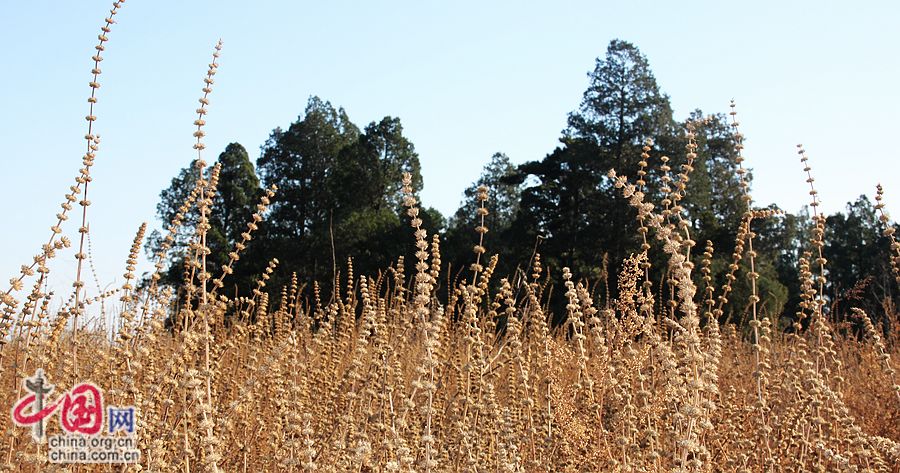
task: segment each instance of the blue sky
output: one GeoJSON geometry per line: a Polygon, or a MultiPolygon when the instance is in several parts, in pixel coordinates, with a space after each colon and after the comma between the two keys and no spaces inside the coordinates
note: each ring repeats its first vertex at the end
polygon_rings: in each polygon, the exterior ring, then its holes
{"type": "MultiPolygon", "coordinates": [[[[900,35],[895,24],[900,15],[900,2],[664,2],[235,2],[127,1],[118,17],[103,60],[96,129],[104,140],[94,170],[90,214],[95,264],[102,286],[120,283],[131,238],[142,221],[154,223],[158,193],[192,157],[192,121],[212,47],[219,37],[225,41],[206,129],[209,161],[231,141],[241,142],[255,157],[272,128],[294,122],[311,94],[345,107],[353,121],[362,126],[386,115],[399,116],[422,161],[425,202],[448,214],[457,207],[463,191],[494,151],[506,152],[515,163],[539,159],[554,148],[569,112],[577,107],[595,60],[613,37],[632,41],[648,58],[662,90],[669,94],[679,119],[695,108],[723,113],[732,97],[738,102],[749,166],[755,170],[754,197],[759,204],[776,203],[793,212],[809,200],[794,144],[806,144],[826,212],[836,211],[861,193],[873,195],[876,182],[884,183],[888,205],[900,209],[900,177],[896,145],[900,35]]],[[[4,230],[0,236],[0,276],[10,277],[37,252],[80,165],[93,46],[110,1],[3,2],[0,29],[2,52],[0,135],[2,141],[4,230]]],[[[69,250],[54,264],[54,286],[72,282],[75,250],[69,250]]],[[[65,231],[74,237],[78,222],[69,221],[65,231]]]]}

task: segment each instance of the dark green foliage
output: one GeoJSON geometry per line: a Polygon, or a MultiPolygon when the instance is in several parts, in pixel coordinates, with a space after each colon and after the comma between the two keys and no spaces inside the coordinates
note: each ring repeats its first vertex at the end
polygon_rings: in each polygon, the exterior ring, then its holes
{"type": "Polygon", "coordinates": [[[530,248],[540,235],[542,239],[540,251],[548,264],[558,270],[566,265],[575,273],[592,279],[599,276],[600,264],[604,254],[608,254],[611,261],[620,261],[638,246],[637,233],[629,230],[637,228],[633,213],[626,201],[620,197],[605,174],[609,168],[595,144],[578,139],[558,148],[541,161],[523,164],[519,169],[523,175],[530,176],[535,184],[523,189],[520,214],[513,226],[522,238],[518,246],[521,251],[530,248]]]}
{"type": "MultiPolygon", "coordinates": [[[[209,271],[217,277],[221,266],[227,263],[228,256],[251,220],[261,191],[256,173],[245,148],[237,143],[230,143],[216,160],[221,167],[218,186],[209,216],[210,229],[207,234],[207,245],[211,251],[207,261],[209,271]]],[[[195,161],[183,168],[173,180],[169,187],[161,192],[157,212],[158,218],[166,224],[172,220],[195,186],[198,174],[195,161]]],[[[195,237],[194,229],[199,220],[199,213],[195,205],[185,216],[181,229],[170,252],[170,265],[164,269],[161,280],[162,284],[180,287],[183,279],[184,263],[190,240],[195,237]]],[[[234,274],[226,279],[226,290],[236,287],[247,287],[251,280],[250,267],[240,261],[234,266],[234,274]]],[[[159,231],[154,231],[148,242],[148,249],[153,253],[159,250],[163,236],[159,231]]],[[[208,173],[213,167],[206,167],[208,173]]]]}
{"type": "MultiPolygon", "coordinates": [[[[493,254],[501,255],[496,279],[529,273],[531,258],[538,251],[557,288],[562,267],[567,266],[600,298],[616,298],[616,278],[622,261],[642,248],[636,213],[607,175],[611,168],[635,182],[644,145],[650,146],[644,200],[659,207],[667,196],[661,166],[666,155],[673,180],[683,170],[692,129],[696,155],[679,212],[669,217],[689,221],[696,265],[708,240],[713,243],[712,277],[717,288],[725,284],[738,228],[747,211],[738,170],[734,131],[726,115],[705,115],[698,109],[681,122],[674,119],[668,96],[660,90],[647,60],[633,44],[614,39],[588,76],[591,81],[578,108],[570,114],[558,147],[540,160],[514,166],[505,154],[494,153],[477,180],[466,189],[460,207],[447,223],[437,210],[423,206],[420,216],[429,235],[441,234],[442,259],[449,278],[468,274],[482,219],[476,215],[478,186],[488,187],[484,262],[493,254]]],[[[327,295],[334,277],[346,272],[347,257],[353,257],[354,273],[378,276],[402,254],[410,267],[413,260],[412,230],[402,204],[401,175],[409,171],[416,195],[423,187],[419,158],[412,143],[406,138],[399,118],[386,117],[359,130],[343,109],[312,96],[303,114],[286,129],[275,128],[262,148],[258,162],[259,180],[243,147],[232,143],[218,158],[223,168],[209,223],[210,264],[215,272],[244,230],[260,194],[260,183],[279,188],[265,219],[225,287],[245,294],[271,257],[282,262],[269,287],[279,289],[295,271],[303,282],[319,281],[327,295]]],[[[889,243],[870,203],[863,197],[828,219],[824,253],[829,262],[826,295],[834,319],[841,319],[853,307],[862,307],[878,321],[896,305],[898,291],[889,269],[889,243]]],[[[760,315],[770,315],[780,328],[788,327],[799,304],[799,261],[811,235],[808,214],[753,219],[754,244],[760,315]]],[[[186,167],[162,193],[157,213],[164,222],[171,220],[197,180],[195,167],[186,167]]],[[[749,318],[749,259],[744,255],[723,317],[739,323],[749,318]]],[[[666,271],[668,258],[650,233],[651,280],[662,304],[669,296],[666,271]]],[[[174,264],[167,268],[163,283],[179,284],[190,231],[176,237],[174,264]]],[[[194,228],[198,220],[195,208],[185,216],[185,228],[194,228]]],[[[453,281],[439,281],[442,297],[453,281]]],[[[161,236],[157,231],[149,247],[158,248],[161,236]]],[[[563,304],[564,297],[552,297],[553,304],[563,304]]],[[[748,169],[745,178],[749,186],[753,177],[748,169]]]]}
{"type": "Polygon", "coordinates": [[[260,174],[266,186],[276,184],[279,189],[262,232],[267,254],[280,258],[282,270],[276,284],[283,283],[290,272],[297,272],[303,280],[331,281],[348,256],[352,256],[357,274],[375,274],[391,260],[408,249],[409,238],[398,238],[407,221],[400,207],[401,199],[400,181],[403,171],[412,173],[414,190],[418,192],[422,186],[419,160],[412,143],[404,137],[399,119],[390,117],[371,123],[361,132],[342,109],[336,109],[329,103],[313,96],[302,116],[286,130],[275,129],[263,148],[259,163],[260,174]]]}
{"type": "Polygon", "coordinates": [[[267,237],[271,239],[297,239],[294,243],[306,247],[313,243],[307,237],[326,233],[334,197],[327,183],[341,150],[357,141],[359,134],[358,128],[352,124],[343,109],[336,109],[329,103],[313,97],[309,101],[303,116],[284,130],[276,128],[262,148],[262,154],[258,161],[260,175],[266,187],[273,185],[278,185],[278,195],[273,201],[267,226],[267,237]]]}
{"type": "MultiPolygon", "coordinates": [[[[527,163],[519,167],[519,182],[531,182],[523,189],[519,215],[512,225],[520,239],[516,247],[521,251],[531,248],[539,236],[543,238],[540,250],[549,265],[558,269],[568,265],[576,274],[595,281],[618,272],[620,262],[641,247],[634,210],[613,186],[606,173],[611,169],[635,179],[644,143],[652,141],[647,179],[646,200],[658,204],[662,200],[660,158],[669,155],[673,176],[685,161],[687,141],[686,124],[674,122],[668,97],[660,91],[646,58],[630,43],[616,40],[610,43],[605,57],[597,59],[595,70],[589,74],[591,81],[579,109],[571,114],[559,147],[540,161],[527,163]],[[605,257],[608,267],[602,265],[605,257]]],[[[683,216],[694,224],[693,238],[701,244],[707,239],[713,241],[719,253],[729,257],[734,245],[733,236],[745,209],[740,198],[740,188],[736,173],[734,145],[729,126],[723,115],[704,117],[700,111],[696,111],[687,119],[695,123],[698,150],[683,206],[683,216]]],[[[664,271],[666,258],[657,251],[650,254],[656,268],[664,271]]],[[[657,273],[653,280],[660,281],[663,274],[657,273]]]]}
{"type": "Polygon", "coordinates": [[[672,113],[668,97],[659,90],[647,60],[634,45],[625,41],[612,40],[603,59],[597,57],[595,70],[589,74],[590,84],[584,95],[579,110],[570,114],[567,129],[564,134],[566,138],[587,140],[599,146],[606,158],[619,167],[627,168],[637,163],[640,153],[639,149],[644,140],[670,134],[672,127],[672,113]]]}
{"type": "Polygon", "coordinates": [[[827,217],[826,223],[825,246],[822,253],[828,262],[828,286],[825,292],[830,296],[835,319],[844,320],[852,307],[862,308],[877,322],[885,318],[886,306],[895,308],[900,301],[898,289],[890,267],[890,239],[882,235],[886,226],[878,219],[873,204],[863,195],[853,202],[848,202],[845,213],[837,213],[827,217]]]}
{"type": "MultiPolygon", "coordinates": [[[[897,286],[890,269],[890,239],[883,235],[885,225],[878,220],[873,205],[864,195],[848,203],[845,211],[832,214],[826,218],[823,255],[827,261],[825,295],[828,313],[833,320],[859,324],[858,320],[848,319],[852,307],[862,308],[877,323],[885,323],[900,300],[897,286]]],[[[761,257],[771,261],[775,273],[771,276],[786,287],[786,299],[780,326],[787,327],[798,311],[800,284],[799,261],[804,252],[809,252],[813,273],[818,274],[818,268],[814,261],[818,254],[810,242],[812,226],[808,209],[804,209],[797,215],[787,214],[781,217],[753,222],[756,235],[755,248],[761,257]]],[[[768,294],[762,292],[764,300],[768,294]]]]}
{"type": "Polygon", "coordinates": [[[444,261],[451,264],[451,268],[467,270],[469,265],[475,261],[474,247],[479,241],[479,235],[475,229],[482,224],[481,219],[476,213],[478,208],[477,193],[479,186],[485,186],[488,190],[488,200],[484,203],[488,213],[484,218],[484,225],[489,230],[484,236],[483,246],[487,248],[488,255],[499,254],[501,258],[497,272],[501,277],[512,276],[516,259],[515,249],[508,244],[517,239],[511,233],[512,225],[519,211],[522,185],[515,183],[516,169],[504,153],[495,153],[483,169],[477,181],[471,184],[464,192],[464,199],[449,223],[442,251],[444,261]]]}

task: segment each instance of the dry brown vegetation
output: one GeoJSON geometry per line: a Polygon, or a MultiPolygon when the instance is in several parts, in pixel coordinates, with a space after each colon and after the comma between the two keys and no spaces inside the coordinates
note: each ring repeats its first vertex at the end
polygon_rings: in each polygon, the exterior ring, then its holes
{"type": "MultiPolygon", "coordinates": [[[[217,170],[198,181],[181,214],[196,205],[202,218],[196,229],[183,229],[177,218],[168,231],[194,231],[188,283],[179,293],[157,286],[158,273],[138,291],[133,273],[146,226],[141,226],[127,260],[127,284],[113,293],[86,298],[82,280],[90,172],[98,140],[88,128],[84,165],[43,250],[0,297],[3,313],[0,381],[2,406],[10,406],[23,394],[22,379],[41,367],[61,387],[89,379],[104,388],[107,403],[136,405],[142,462],[128,467],[81,466],[79,470],[238,471],[900,471],[900,386],[891,364],[898,351],[897,316],[886,334],[861,311],[854,311],[864,330],[862,336],[830,321],[823,289],[827,263],[821,255],[825,218],[816,213],[810,252],[801,261],[804,301],[793,328],[775,327],[754,289],[749,301],[728,301],[732,281],[744,276],[754,283],[753,222],[772,216],[770,211],[749,211],[737,232],[731,272],[725,285],[716,285],[708,275],[714,247],[695,243],[678,207],[692,169],[693,141],[685,151],[688,162],[674,173],[662,158],[666,198],[655,205],[644,201],[642,177],[651,159],[648,146],[636,181],[610,173],[638,213],[644,245],[608,283],[618,285],[614,299],[564,269],[565,323],[551,325],[549,272],[535,253],[530,270],[505,279],[493,274],[498,258],[478,243],[470,277],[454,286],[445,301],[435,291],[442,274],[438,235],[429,238],[413,195],[406,197],[417,261],[396,260],[384,274],[356,276],[349,260],[333,295],[323,295],[317,284],[306,292],[296,278],[288,288],[270,288],[265,284],[279,262],[274,258],[249,298],[230,298],[217,292],[232,267],[207,268],[206,220],[217,183],[217,170]],[[59,310],[50,310],[53,295],[45,288],[48,261],[71,244],[59,229],[76,202],[82,209],[78,275],[72,298],[59,310]],[[668,280],[661,289],[650,282],[647,250],[658,246],[668,255],[668,280]],[[116,330],[84,322],[85,316],[100,300],[119,314],[116,330]],[[747,308],[747,327],[718,323],[728,305],[747,308]],[[31,277],[35,280],[23,300],[17,296],[31,277]],[[739,271],[742,260],[751,268],[747,275],[739,271]]],[[[8,471],[54,471],[43,446],[4,416],[3,464],[8,471]]],[[[207,74],[196,125],[198,166],[202,167],[204,117],[217,65],[214,59],[207,74]]],[[[278,189],[269,190],[229,260],[237,261],[278,189]]],[[[91,101],[93,107],[100,58],[118,1],[97,45],[91,101]]],[[[480,216],[488,212],[487,192],[482,190],[480,216]]],[[[157,256],[157,271],[163,267],[166,247],[157,256]]],[[[735,146],[743,147],[735,120],[735,146]]],[[[884,209],[879,187],[878,210],[884,209]]]]}

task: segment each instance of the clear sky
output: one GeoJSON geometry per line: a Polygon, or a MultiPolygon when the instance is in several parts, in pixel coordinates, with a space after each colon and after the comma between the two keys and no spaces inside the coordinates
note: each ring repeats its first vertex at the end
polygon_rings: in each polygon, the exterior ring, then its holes
{"type": "MultiPolygon", "coordinates": [[[[738,102],[748,161],[755,173],[753,195],[759,204],[774,202],[793,212],[809,200],[794,145],[806,144],[826,212],[836,211],[861,193],[872,195],[878,180],[885,185],[888,205],[900,210],[897,134],[900,2],[600,2],[455,1],[353,2],[128,0],[119,14],[104,55],[96,127],[103,140],[90,190],[94,261],[102,285],[120,284],[130,241],[142,220],[158,226],[154,215],[159,192],[192,157],[192,121],[212,47],[219,37],[225,41],[206,129],[209,162],[231,141],[241,142],[254,158],[273,127],[288,125],[301,114],[309,95],[318,95],[344,108],[359,126],[387,115],[398,116],[420,155],[425,182],[424,201],[447,214],[456,209],[462,193],[494,151],[506,152],[515,163],[539,159],[555,147],[568,113],[577,107],[595,61],[613,37],[632,41],[647,56],[661,88],[670,96],[678,119],[696,107],[706,112],[726,112],[730,98],[738,102]]],[[[110,0],[19,2],[1,0],[0,15],[0,79],[3,223],[0,239],[0,275],[5,280],[38,251],[81,162],[92,51],[110,0]]],[[[75,250],[68,250],[54,266],[54,286],[72,282],[75,250]]],[[[78,223],[71,219],[64,230],[74,238],[78,223]]]]}

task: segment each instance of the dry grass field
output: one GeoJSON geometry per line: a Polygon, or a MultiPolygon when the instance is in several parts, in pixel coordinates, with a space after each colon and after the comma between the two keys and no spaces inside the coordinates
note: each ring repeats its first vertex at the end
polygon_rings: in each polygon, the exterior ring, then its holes
{"type": "MultiPolygon", "coordinates": [[[[166,230],[194,234],[184,288],[160,287],[157,273],[140,286],[134,273],[147,226],[141,226],[125,263],[127,284],[106,294],[89,294],[83,282],[89,267],[85,241],[91,168],[99,142],[92,128],[104,44],[121,1],[117,3],[100,36],[94,66],[83,164],[42,250],[0,294],[0,404],[11,409],[27,393],[23,381],[41,368],[60,393],[85,380],[102,387],[105,406],[134,406],[140,463],[127,465],[61,464],[51,462],[47,444],[33,441],[30,430],[3,416],[0,461],[6,471],[479,471],[490,472],[675,471],[900,471],[900,379],[894,369],[900,348],[900,320],[894,311],[887,331],[875,327],[863,311],[853,311],[862,334],[833,322],[823,289],[829,263],[821,256],[825,221],[812,205],[815,228],[801,264],[803,300],[794,326],[782,327],[763,309],[754,271],[754,225],[772,212],[748,211],[735,235],[736,248],[725,284],[715,284],[709,274],[714,247],[691,239],[691,227],[679,211],[697,144],[688,143],[685,165],[672,170],[663,162],[665,200],[645,202],[644,170],[661,162],[646,150],[637,175],[609,174],[637,214],[644,244],[607,283],[617,288],[614,299],[565,268],[554,297],[565,297],[565,314],[551,314],[549,272],[535,253],[529,269],[508,279],[494,273],[499,258],[477,241],[468,276],[439,298],[436,285],[448,279],[441,266],[440,238],[422,227],[417,199],[409,191],[405,202],[416,259],[387,261],[381,275],[354,275],[351,259],[342,265],[334,294],[297,281],[285,288],[266,285],[279,263],[275,254],[249,297],[232,298],[219,291],[279,190],[270,188],[224,267],[207,265],[207,219],[218,182],[217,168],[201,175],[181,212],[199,209],[200,225],[185,229],[178,217],[166,230]],[[49,259],[73,250],[79,263],[75,286],[62,308],[45,286],[49,259]],[[648,252],[653,247],[666,253],[668,280],[662,289],[651,282],[648,252]],[[101,303],[118,317],[114,329],[85,322],[101,303]],[[728,303],[747,308],[747,324],[719,323],[728,303]],[[754,291],[747,301],[729,300],[732,281],[748,279],[754,291]],[[72,242],[61,234],[66,224],[81,230],[72,242]]],[[[203,170],[203,127],[217,66],[214,58],[208,71],[196,123],[197,164],[203,170]]],[[[893,243],[893,269],[900,278],[900,245],[893,243]]],[[[47,417],[47,436],[61,433],[60,422],[47,417]]],[[[482,189],[478,214],[483,217],[492,206],[482,189]]],[[[165,244],[154,262],[162,270],[167,257],[165,244]]],[[[740,152],[743,139],[734,121],[735,145],[740,152]]],[[[880,190],[876,208],[888,219],[880,190]]],[[[801,165],[811,172],[802,148],[801,165]]]]}

